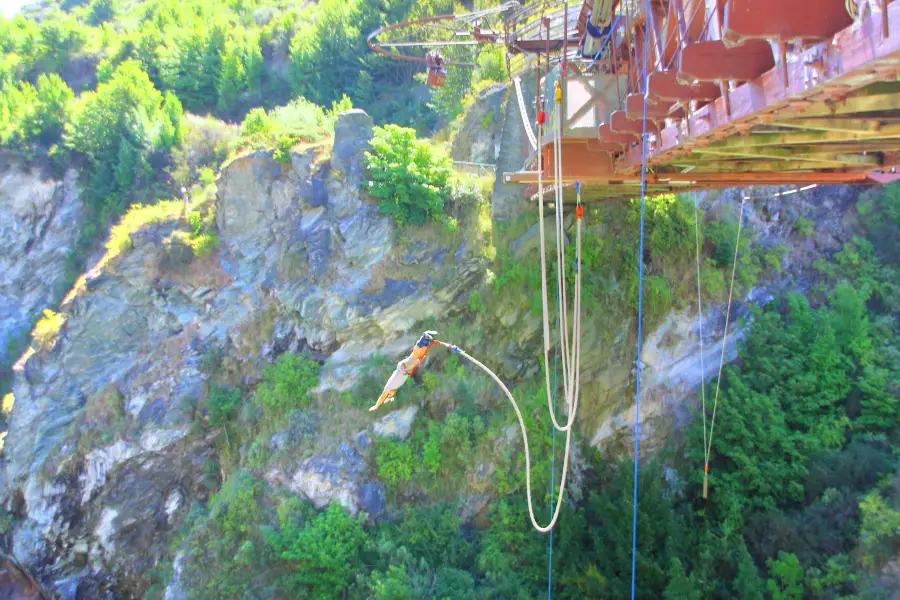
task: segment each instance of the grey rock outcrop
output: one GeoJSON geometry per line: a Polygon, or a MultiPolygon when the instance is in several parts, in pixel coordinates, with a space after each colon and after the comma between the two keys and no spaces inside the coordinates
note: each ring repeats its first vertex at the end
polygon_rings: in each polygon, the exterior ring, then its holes
{"type": "MultiPolygon", "coordinates": [[[[276,162],[269,151],[238,157],[222,170],[215,205],[220,248],[181,272],[168,271],[160,262],[163,240],[185,225],[176,219],[147,226],[131,235],[133,248],[91,271],[59,312],[65,318],[53,345],[32,355],[16,375],[1,489],[7,508],[18,516],[10,534],[15,556],[47,586],[60,592],[94,589],[145,590],[153,563],[167,555],[170,536],[183,522],[192,501],[208,496],[213,439],[191,428],[207,376],[200,367],[209,348],[223,348],[251,386],[264,366],[280,352],[306,351],[325,363],[322,388],[349,388],[360,374],[361,363],[375,352],[402,354],[409,351],[410,328],[424,318],[441,316],[452,310],[460,293],[477,285],[485,268],[478,247],[462,253],[456,261],[443,261],[458,249],[423,232],[431,259],[412,267],[402,264],[393,221],[383,215],[360,187],[373,122],[364,112],[354,110],[338,118],[332,159],[320,147],[292,155],[289,163],[276,162]]],[[[322,506],[333,500],[375,516],[385,509],[384,490],[369,471],[365,453],[371,441],[356,428],[340,440],[308,457],[291,457],[264,477],[322,506]]],[[[31,226],[30,233],[15,238],[20,245],[44,243],[36,231],[52,231],[78,216],[71,208],[74,181],[41,186],[44,203],[63,203],[50,218],[40,219],[36,205],[14,195],[15,204],[29,207],[12,227],[31,226]]],[[[299,416],[292,428],[273,437],[269,446],[276,451],[299,439],[316,439],[316,418],[299,416]]],[[[51,279],[40,264],[33,269],[51,279]]]]}
{"type": "Polygon", "coordinates": [[[61,289],[66,273],[66,261],[68,253],[75,243],[82,215],[76,171],[70,169],[62,180],[43,177],[37,170],[27,170],[10,154],[4,152],[0,159],[0,235],[0,364],[7,364],[16,358],[6,355],[8,343],[26,334],[41,310],[54,304],[65,290],[61,289]]]}

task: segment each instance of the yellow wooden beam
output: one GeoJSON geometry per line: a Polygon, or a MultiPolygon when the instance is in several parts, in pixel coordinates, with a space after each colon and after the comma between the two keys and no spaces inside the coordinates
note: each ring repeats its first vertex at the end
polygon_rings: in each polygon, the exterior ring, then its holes
{"type": "Polygon", "coordinates": [[[878,131],[883,125],[876,120],[828,118],[816,117],[812,118],[804,118],[777,120],[768,125],[800,130],[867,134],[878,131]]]}
{"type": "Polygon", "coordinates": [[[808,131],[777,133],[762,133],[745,136],[735,136],[719,142],[713,142],[707,148],[740,148],[778,147],[806,145],[852,143],[880,140],[900,139],[900,125],[884,125],[878,130],[863,133],[850,131],[808,131]]]}
{"type": "Polygon", "coordinates": [[[713,155],[734,157],[738,159],[747,158],[807,162],[835,165],[879,165],[880,161],[877,155],[861,155],[820,152],[817,148],[807,146],[792,148],[766,148],[750,147],[745,149],[737,148],[695,148],[692,153],[699,155],[713,155]]]}
{"type": "Polygon", "coordinates": [[[900,94],[882,94],[878,95],[860,96],[848,98],[839,102],[816,102],[797,112],[794,116],[798,118],[815,117],[827,117],[865,113],[886,112],[900,110],[900,94]]]}

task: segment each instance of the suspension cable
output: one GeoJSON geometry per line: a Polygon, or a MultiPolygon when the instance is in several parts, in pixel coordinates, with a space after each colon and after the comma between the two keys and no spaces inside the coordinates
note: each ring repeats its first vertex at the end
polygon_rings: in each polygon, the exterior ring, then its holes
{"type": "Polygon", "coordinates": [[[695,212],[694,210],[695,222],[696,260],[698,311],[698,336],[700,347],[701,383],[701,392],[703,428],[703,448],[707,449],[707,430],[706,415],[705,392],[705,373],[704,360],[703,337],[703,320],[702,311],[700,253],[699,214],[699,197],[695,191],[694,194],[695,212]]]}
{"type": "MultiPolygon", "coordinates": [[[[642,129],[641,199],[640,208],[640,238],[638,260],[639,270],[637,344],[636,385],[635,393],[634,460],[632,551],[631,600],[635,600],[635,589],[637,558],[638,479],[640,455],[640,391],[642,364],[642,319],[643,297],[643,258],[645,231],[646,170],[647,165],[647,120],[649,89],[649,62],[650,28],[645,21],[644,66],[645,76],[642,129]]],[[[650,0],[645,0],[645,11],[649,15],[651,9],[650,0]]]]}
{"type": "Polygon", "coordinates": [[[711,452],[718,399],[719,395],[727,342],[731,306],[732,302],[736,268],[740,247],[741,234],[744,210],[744,206],[747,198],[743,197],[741,203],[734,260],[729,293],[722,342],[722,347],[719,366],[714,400],[713,411],[711,418],[708,442],[705,455],[703,493],[704,500],[708,497],[708,479],[709,463],[711,452]]]}
{"type": "Polygon", "coordinates": [[[535,134],[532,130],[528,117],[527,110],[525,106],[522,89],[522,83],[520,77],[514,77],[513,80],[518,101],[519,109],[526,135],[533,150],[539,148],[539,146],[535,138],[535,134]]]}

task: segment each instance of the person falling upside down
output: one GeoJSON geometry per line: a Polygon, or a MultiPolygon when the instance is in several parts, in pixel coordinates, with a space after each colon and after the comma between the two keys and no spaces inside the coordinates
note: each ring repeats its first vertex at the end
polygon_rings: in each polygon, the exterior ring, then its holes
{"type": "Polygon", "coordinates": [[[396,368],[386,384],[382,393],[375,404],[369,410],[374,411],[386,402],[392,402],[397,391],[415,371],[424,359],[432,346],[436,343],[435,338],[437,331],[426,331],[413,348],[411,354],[406,358],[398,363],[396,368]]]}

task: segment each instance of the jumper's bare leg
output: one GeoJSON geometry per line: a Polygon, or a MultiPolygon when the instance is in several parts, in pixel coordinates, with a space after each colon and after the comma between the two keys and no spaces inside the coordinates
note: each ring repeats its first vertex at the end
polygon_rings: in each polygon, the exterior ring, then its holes
{"type": "Polygon", "coordinates": [[[397,390],[385,390],[381,395],[377,401],[375,405],[370,408],[369,411],[374,411],[387,401],[392,401],[395,394],[397,390]]]}

